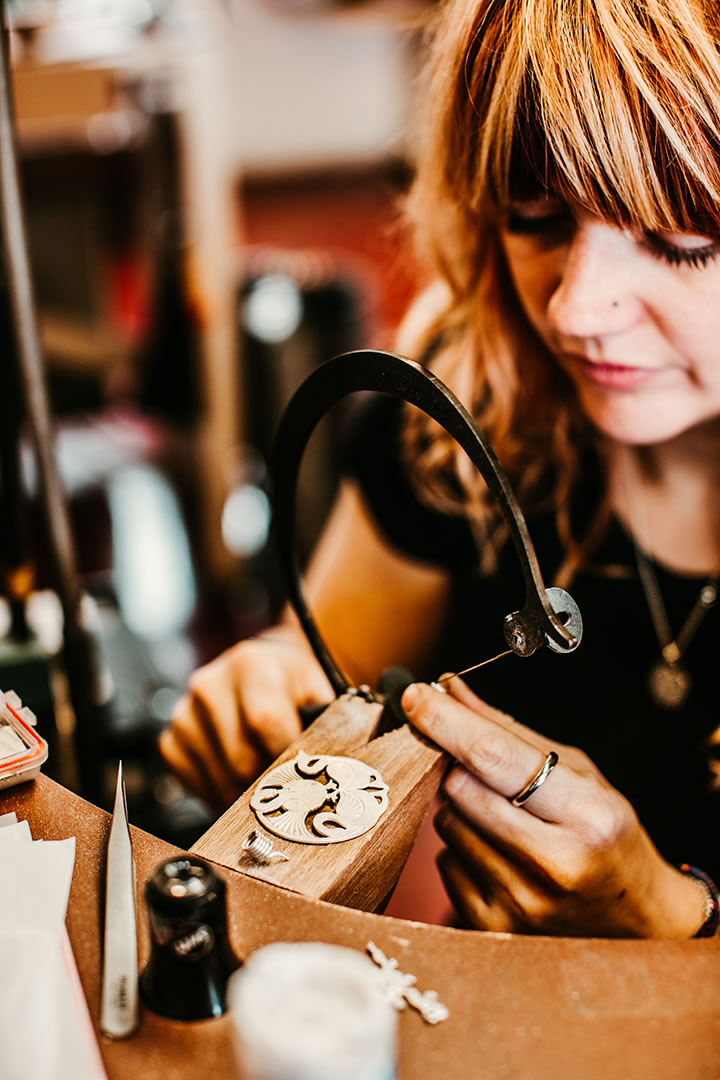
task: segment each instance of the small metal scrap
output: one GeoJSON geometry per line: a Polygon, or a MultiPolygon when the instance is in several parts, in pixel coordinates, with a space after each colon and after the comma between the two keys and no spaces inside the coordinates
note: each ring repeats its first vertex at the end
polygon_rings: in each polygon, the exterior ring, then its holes
{"type": "Polygon", "coordinates": [[[436,992],[432,990],[421,992],[415,987],[416,979],[414,975],[400,972],[397,959],[387,957],[380,948],[371,941],[365,946],[371,958],[380,968],[385,980],[385,991],[390,1002],[399,1012],[409,1005],[416,1009],[427,1023],[434,1025],[448,1018],[449,1010],[446,1005],[439,1001],[436,992]]]}
{"type": "Polygon", "coordinates": [[[253,830],[246,838],[242,845],[242,850],[248,854],[254,861],[261,865],[265,865],[269,863],[274,859],[280,861],[289,861],[289,856],[275,849],[274,845],[270,839],[253,830]]]}

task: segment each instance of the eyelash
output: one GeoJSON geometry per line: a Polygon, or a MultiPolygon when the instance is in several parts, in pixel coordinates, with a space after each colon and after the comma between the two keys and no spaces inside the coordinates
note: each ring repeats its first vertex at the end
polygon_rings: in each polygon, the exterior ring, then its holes
{"type": "MultiPolygon", "coordinates": [[[[664,261],[672,266],[687,266],[701,270],[720,254],[720,242],[715,242],[704,247],[694,248],[681,248],[665,243],[655,234],[647,234],[642,241],[644,247],[655,257],[664,261]]],[[[504,223],[505,230],[513,235],[528,236],[537,236],[571,227],[570,215],[560,211],[537,217],[525,217],[521,215],[509,215],[504,223]]]]}
{"type": "Polygon", "coordinates": [[[679,248],[664,242],[656,235],[650,234],[645,238],[644,243],[651,254],[661,259],[672,266],[689,266],[696,269],[701,269],[705,267],[720,254],[720,243],[715,242],[703,247],[693,248],[679,248]]]}
{"type": "Polygon", "coordinates": [[[528,217],[510,214],[504,222],[504,228],[513,235],[534,236],[562,228],[570,226],[571,222],[569,214],[558,212],[536,217],[528,217]]]}

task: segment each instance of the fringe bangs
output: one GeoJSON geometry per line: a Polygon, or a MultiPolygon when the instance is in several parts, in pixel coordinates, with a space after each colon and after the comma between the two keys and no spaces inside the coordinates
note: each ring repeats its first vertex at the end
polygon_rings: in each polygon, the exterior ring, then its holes
{"type": "MultiPolygon", "coordinates": [[[[519,307],[498,245],[497,216],[515,201],[550,191],[622,226],[647,231],[689,232],[720,237],[720,0],[450,0],[436,13],[425,132],[407,208],[414,225],[418,251],[450,289],[447,306],[431,328],[446,343],[430,366],[449,383],[485,431],[527,511],[542,470],[549,465],[555,480],[551,496],[567,558],[560,576],[566,583],[600,537],[605,507],[585,537],[572,537],[567,507],[580,455],[594,440],[571,388],[548,358],[519,307]]],[[[492,568],[492,547],[500,541],[499,516],[479,475],[470,475],[457,447],[441,434],[431,440],[425,420],[408,421],[406,445],[417,483],[435,505],[468,515],[477,532],[486,569],[492,568]],[[465,492],[465,505],[457,494],[457,480],[465,492]]]]}
{"type": "Polygon", "coordinates": [[[504,4],[488,3],[466,55],[466,119],[473,118],[464,131],[478,142],[464,157],[471,167],[466,177],[471,206],[496,210],[530,194],[549,190],[580,203],[589,211],[623,225],[646,230],[690,231],[715,236],[720,230],[720,56],[718,50],[718,4],[684,0],[562,0],[511,0],[504,4]]]}

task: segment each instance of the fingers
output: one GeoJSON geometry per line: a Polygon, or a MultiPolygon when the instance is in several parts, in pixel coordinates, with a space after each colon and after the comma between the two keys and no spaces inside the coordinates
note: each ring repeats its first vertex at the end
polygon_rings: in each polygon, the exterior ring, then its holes
{"type": "Polygon", "coordinates": [[[419,730],[450,752],[458,762],[443,784],[449,802],[437,825],[450,849],[440,868],[450,897],[470,924],[493,930],[600,935],[645,934],[649,924],[668,924],[665,914],[658,921],[657,876],[661,862],[628,801],[616,791],[580,751],[559,745],[560,760],[522,806],[513,806],[511,801],[538,773],[552,744],[488,707],[460,687],[447,695],[416,683],[403,694],[402,707],[419,730]]]}
{"type": "Polygon", "coordinates": [[[297,666],[292,673],[292,687],[294,699],[298,705],[330,703],[335,698],[336,694],[327,676],[319,664],[313,659],[312,665],[305,663],[301,666],[297,666]]]}
{"type": "Polygon", "coordinates": [[[577,771],[599,775],[597,768],[584,752],[576,747],[558,742],[540,734],[509,715],[490,705],[477,696],[459,676],[454,676],[443,684],[453,697],[477,713],[486,717],[507,728],[511,728],[515,732],[544,751],[555,750],[566,764],[572,765],[577,771]]]}
{"type": "Polygon", "coordinates": [[[443,684],[449,694],[475,712],[483,715],[507,727],[516,724],[515,718],[486,703],[473,692],[464,680],[456,675],[451,676],[443,684]]]}
{"type": "Polygon", "coordinates": [[[446,776],[443,786],[443,793],[450,804],[469,825],[512,854],[535,864],[537,860],[535,852],[540,852],[543,858],[550,857],[555,840],[552,834],[553,825],[534,815],[512,806],[510,802],[461,766],[455,766],[446,776]]]}
{"type": "Polygon", "coordinates": [[[177,728],[169,727],[161,733],[158,742],[158,749],[170,768],[175,772],[186,787],[197,795],[215,810],[221,810],[233,800],[227,794],[223,794],[211,777],[209,772],[202,759],[185,740],[181,732],[177,728]]]}
{"type": "Polygon", "coordinates": [[[220,767],[245,784],[264,767],[262,744],[253,745],[245,728],[240,698],[244,667],[231,661],[227,653],[216,660],[195,672],[189,681],[187,705],[184,709],[181,701],[174,711],[173,723],[181,726],[203,757],[210,755],[221,757],[220,767]]]}
{"type": "MultiPolygon", "coordinates": [[[[448,751],[475,776],[491,789],[507,799],[512,799],[541,769],[547,757],[542,738],[521,725],[508,722],[508,718],[501,714],[499,720],[485,713],[498,713],[484,706],[482,712],[476,711],[450,694],[442,694],[423,684],[413,684],[403,694],[402,705],[411,722],[424,734],[448,751]]],[[[557,764],[540,788],[523,804],[523,809],[550,821],[561,820],[571,797],[573,773],[567,766],[557,764]]]]}
{"type": "Polygon", "coordinates": [[[494,880],[488,857],[488,845],[472,827],[448,804],[442,804],[435,815],[433,823],[436,831],[456,860],[462,864],[488,904],[492,898],[494,880]]]}
{"type": "Polygon", "coordinates": [[[248,784],[264,767],[267,762],[261,750],[243,730],[242,718],[235,695],[235,687],[226,667],[215,661],[191,676],[188,693],[176,704],[169,727],[161,734],[158,746],[163,757],[189,788],[197,793],[216,809],[224,809],[236,800],[248,784]]]}
{"type": "Polygon", "coordinates": [[[511,920],[505,911],[487,902],[478,885],[448,849],[444,849],[437,858],[437,865],[446,890],[453,906],[464,923],[473,929],[499,932],[512,932],[511,920]]]}
{"type": "MultiPolygon", "coordinates": [[[[529,815],[514,816],[509,823],[500,822],[492,815],[481,817],[474,802],[470,807],[471,814],[465,815],[465,805],[453,801],[442,805],[435,816],[434,825],[439,835],[475,878],[481,873],[488,879],[490,893],[495,894],[500,887],[516,896],[526,896],[541,884],[543,890],[555,893],[561,892],[567,876],[563,861],[564,855],[563,838],[556,834],[556,827],[548,826],[529,815]]],[[[503,811],[502,800],[486,789],[486,793],[495,800],[494,810],[503,811]]],[[[465,774],[477,788],[482,785],[465,774]]]]}
{"type": "Polygon", "coordinates": [[[264,674],[260,673],[242,689],[242,712],[248,735],[265,749],[270,760],[278,756],[301,732],[301,724],[295,703],[289,697],[284,683],[271,672],[264,674]]]}
{"type": "MultiPolygon", "coordinates": [[[[481,918],[484,927],[488,929],[527,933],[562,933],[566,927],[567,898],[563,889],[542,872],[542,867],[535,868],[515,859],[480,835],[446,804],[435,816],[435,826],[441,838],[445,840],[454,865],[451,871],[456,893],[462,881],[466,909],[470,906],[476,924],[481,918]]],[[[570,904],[575,902],[571,895],[570,904]]]]}
{"type": "Polygon", "coordinates": [[[166,760],[185,780],[196,791],[216,807],[225,808],[237,798],[257,769],[262,768],[260,756],[252,747],[244,747],[244,752],[233,760],[216,727],[214,715],[201,697],[186,696],[177,703],[169,726],[160,737],[159,748],[166,760]]]}
{"type": "Polygon", "coordinates": [[[233,802],[252,781],[300,734],[301,726],[296,706],[305,702],[330,700],[333,695],[326,677],[308,650],[291,641],[270,638],[245,640],[193,674],[190,680],[187,695],[176,705],[170,725],[159,740],[160,752],[185,783],[214,806],[223,808],[233,802]]]}
{"type": "Polygon", "coordinates": [[[242,667],[237,669],[238,694],[247,733],[265,750],[272,761],[302,732],[298,710],[298,706],[328,702],[334,698],[335,694],[325,674],[313,657],[308,663],[308,651],[291,641],[279,640],[270,635],[245,643],[242,655],[242,667]]]}

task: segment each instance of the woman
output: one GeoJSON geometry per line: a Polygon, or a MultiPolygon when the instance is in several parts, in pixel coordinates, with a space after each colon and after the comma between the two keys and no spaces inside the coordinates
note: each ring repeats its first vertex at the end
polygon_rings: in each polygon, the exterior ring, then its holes
{"type": "MultiPolygon", "coordinates": [[[[522,502],[546,580],[571,587],[587,625],[583,645],[569,657],[544,651],[527,660],[510,656],[477,671],[474,692],[456,677],[445,695],[425,683],[409,686],[402,703],[411,722],[455,756],[436,825],[447,846],[440,865],[449,895],[469,925],[500,931],[686,938],[715,931],[718,898],[708,874],[719,875],[715,669],[719,636],[715,589],[720,563],[720,105],[720,12],[712,0],[450,0],[438,14],[430,71],[426,131],[409,204],[421,252],[437,280],[410,315],[399,346],[449,383],[485,429],[522,502]]],[[[404,664],[426,679],[499,653],[501,616],[518,606],[519,575],[490,499],[456,447],[426,420],[381,399],[354,438],[346,481],[307,575],[306,596],[334,655],[356,681],[374,684],[385,665],[404,664]]],[[[227,802],[298,732],[297,705],[330,699],[325,678],[289,616],[259,640],[243,642],[198,673],[161,746],[169,762],[192,785],[227,802]]]]}

